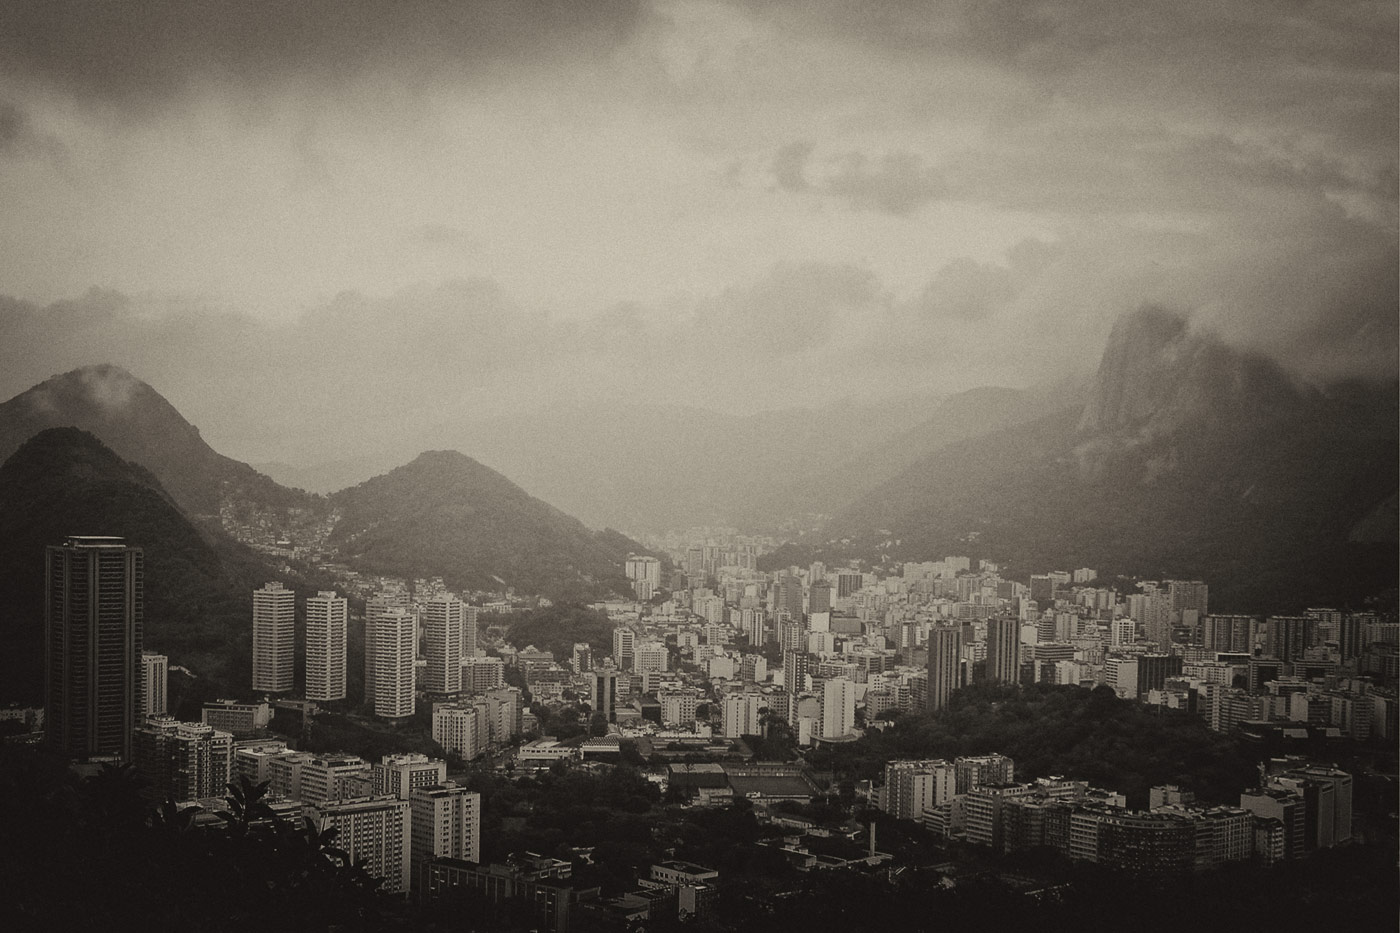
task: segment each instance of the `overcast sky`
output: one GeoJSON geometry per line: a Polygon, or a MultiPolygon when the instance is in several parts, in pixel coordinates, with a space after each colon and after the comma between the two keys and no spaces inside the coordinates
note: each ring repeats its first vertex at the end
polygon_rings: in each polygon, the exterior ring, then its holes
{"type": "Polygon", "coordinates": [[[419,421],[505,413],[558,400],[637,396],[736,411],[996,384],[1025,385],[1092,368],[1114,317],[1149,301],[1181,310],[1238,344],[1273,354],[1306,378],[1395,375],[1397,325],[1397,28],[1395,3],[1225,1],[646,2],[374,0],[262,3],[251,0],[0,0],[0,296],[0,391],[5,398],[54,373],[90,362],[116,361],[156,386],[228,453],[254,459],[277,452],[256,439],[261,411],[386,430],[412,412],[419,421]]]}

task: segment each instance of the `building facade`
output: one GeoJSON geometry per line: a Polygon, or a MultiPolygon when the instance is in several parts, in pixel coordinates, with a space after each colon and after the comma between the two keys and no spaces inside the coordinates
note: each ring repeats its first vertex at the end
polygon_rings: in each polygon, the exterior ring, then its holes
{"type": "Polygon", "coordinates": [[[306,600],[305,695],[308,700],[327,702],[345,700],[347,693],[347,656],[348,600],[332,591],[322,591],[306,600]]]}
{"type": "Polygon", "coordinates": [[[131,760],[133,732],[139,721],[143,699],[143,552],[114,537],[72,536],[63,545],[49,546],[46,551],[45,652],[45,742],[63,755],[77,759],[111,755],[131,760]]]}
{"type": "Polygon", "coordinates": [[[290,692],[294,685],[295,593],[274,580],[253,592],[252,603],[252,689],[256,691],[278,693],[290,692]]]}

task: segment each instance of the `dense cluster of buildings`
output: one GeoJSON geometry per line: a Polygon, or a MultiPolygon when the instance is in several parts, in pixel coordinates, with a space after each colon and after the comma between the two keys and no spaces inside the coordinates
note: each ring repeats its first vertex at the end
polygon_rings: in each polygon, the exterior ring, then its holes
{"type": "Polygon", "coordinates": [[[1015,782],[1013,761],[1002,755],[944,760],[899,760],[886,763],[883,785],[871,791],[875,805],[895,818],[919,821],[935,835],[985,846],[1003,853],[1049,846],[1071,859],[1099,864],[1136,875],[1168,877],[1253,859],[1268,863],[1299,858],[1312,851],[1350,841],[1352,820],[1352,777],[1346,772],[1294,758],[1268,760],[1261,769],[1260,786],[1242,792],[1238,806],[1198,806],[1192,793],[1171,785],[1151,788],[1148,811],[1129,810],[1122,794],[1090,787],[1087,782],[1056,777],[1015,782]]]}
{"type": "MultiPolygon", "coordinates": [[[[518,748],[511,763],[527,768],[615,759],[624,738],[670,762],[662,779],[696,803],[808,801],[817,789],[806,767],[743,761],[743,739],[784,732],[800,745],[847,742],[888,711],[937,710],[967,684],[1040,682],[1106,685],[1122,697],[1190,710],[1220,729],[1277,721],[1336,731],[1359,740],[1395,737],[1398,626],[1371,615],[1323,609],[1266,618],[1210,615],[1208,586],[1196,580],[1143,583],[1131,595],[1096,586],[1093,570],[1035,575],[1028,584],[1001,579],[996,565],[955,557],[905,567],[893,578],[823,565],[760,574],[743,542],[734,547],[688,547],[666,578],[655,558],[632,558],[626,568],[640,599],[597,604],[614,624],[609,655],[580,642],[565,659],[529,646],[479,645],[477,610],[446,591],[379,590],[366,601],[366,702],[377,716],[396,721],[431,703],[432,736],[449,755],[469,760],[538,730],[523,690],[505,684],[508,667],[516,671],[540,710],[585,701],[608,732],[569,742],[543,737],[518,748]]],[[[73,537],[47,552],[44,741],[70,759],[131,761],[154,798],[195,801],[213,813],[230,781],[267,782],[273,811],[338,830],[337,845],[392,891],[526,899],[550,929],[565,929],[574,910],[626,923],[665,911],[700,912],[716,880],[711,870],[683,863],[657,864],[635,892],[609,899],[568,885],[567,863],[526,854],[501,865],[481,865],[481,797],[447,780],[447,762],[416,753],[371,762],[351,754],[314,754],[265,737],[273,704],[335,703],[346,698],[348,604],[333,591],[306,598],[303,697],[295,700],[296,593],[275,582],[253,592],[253,701],[207,702],[197,724],[168,716],[167,657],[142,650],[142,552],[113,537],[73,537]]],[[[933,833],[1005,851],[1050,846],[1073,858],[1147,875],[1168,875],[1251,858],[1279,862],[1350,840],[1351,775],[1307,760],[1270,760],[1236,807],[1201,807],[1177,787],[1154,788],[1149,810],[1131,811],[1121,795],[1058,777],[1018,782],[1010,758],[990,756],[889,762],[871,801],[894,818],[919,821],[933,833]]]]}
{"type": "MultiPolygon", "coordinates": [[[[1258,721],[1304,725],[1363,741],[1397,736],[1397,681],[1400,677],[1400,625],[1373,614],[1317,608],[1295,616],[1212,615],[1207,583],[1193,580],[1141,581],[1130,594],[1099,586],[1094,569],[1034,574],[1027,583],[1002,578],[997,564],[960,557],[905,565],[893,577],[817,564],[768,574],[754,570],[741,546],[692,544],[670,555],[677,568],[663,576],[659,559],[635,556],[626,564],[636,592],[651,599],[598,604],[618,625],[609,659],[577,652],[567,665],[530,656],[533,693],[546,701],[568,689],[589,690],[590,684],[569,678],[592,668],[617,672],[607,691],[609,720],[645,719],[652,696],[661,704],[660,726],[688,728],[689,695],[710,714],[700,722],[728,736],[756,733],[763,720],[782,719],[803,743],[843,740],[888,710],[939,710],[959,688],[975,683],[1050,683],[1111,687],[1120,697],[1192,711],[1220,732],[1258,721]]],[[[525,651],[506,661],[527,661],[525,651]]]]}

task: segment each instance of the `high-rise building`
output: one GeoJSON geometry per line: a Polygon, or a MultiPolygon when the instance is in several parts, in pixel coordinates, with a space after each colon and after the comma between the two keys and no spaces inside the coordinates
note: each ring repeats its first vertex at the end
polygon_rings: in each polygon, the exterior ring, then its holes
{"type": "Polygon", "coordinates": [[[432,738],[448,753],[453,754],[466,761],[470,761],[486,750],[490,737],[489,708],[485,705],[469,702],[458,702],[450,704],[435,704],[432,719],[432,738]]]}
{"type": "Polygon", "coordinates": [[[345,700],[347,693],[347,655],[348,599],[336,595],[335,591],[321,591],[306,601],[305,691],[307,700],[330,701],[345,700]]]}
{"type": "Polygon", "coordinates": [[[165,655],[146,652],[142,653],[142,699],[141,716],[162,715],[168,712],[168,659],[165,655]]]}
{"type": "Polygon", "coordinates": [[[414,787],[409,797],[412,816],[411,843],[411,858],[415,864],[437,856],[473,862],[480,862],[481,796],[451,782],[414,787]]]}
{"type": "Polygon", "coordinates": [[[464,692],[473,693],[480,693],[500,687],[504,682],[504,661],[497,657],[468,657],[463,659],[462,670],[462,684],[464,692]]]}
{"type": "Polygon", "coordinates": [[[375,680],[373,698],[373,709],[376,716],[396,719],[413,715],[415,708],[415,669],[416,617],[410,610],[402,607],[393,607],[378,613],[373,623],[375,680]]]}
{"type": "Polygon", "coordinates": [[[1115,647],[1135,644],[1137,635],[1137,622],[1130,618],[1119,618],[1112,621],[1110,625],[1110,646],[1115,647]]]}
{"type": "Polygon", "coordinates": [[[411,790],[416,787],[439,784],[446,780],[446,762],[439,759],[431,759],[419,752],[383,756],[380,762],[371,765],[374,794],[389,794],[405,800],[409,798],[411,790]]]}
{"type": "Polygon", "coordinates": [[[309,805],[320,805],[356,796],[360,787],[369,788],[370,764],[357,756],[342,753],[329,755],[314,755],[300,765],[299,788],[300,800],[309,805]]]}
{"type": "Polygon", "coordinates": [[[436,597],[428,601],[423,611],[424,628],[426,638],[425,665],[422,687],[427,692],[437,694],[454,694],[462,691],[462,666],[463,628],[467,609],[462,601],[449,594],[436,597]]]}
{"type": "Polygon", "coordinates": [[[336,829],[335,846],[348,855],[351,864],[363,867],[369,875],[382,881],[382,890],[391,893],[406,893],[409,889],[411,866],[411,809],[408,801],[389,796],[374,796],[308,807],[305,814],[319,832],[336,829]]]}
{"type": "Polygon", "coordinates": [[[962,646],[961,629],[951,626],[936,626],[929,631],[928,642],[928,668],[926,703],[928,711],[936,711],[946,706],[954,690],[961,686],[961,662],[962,646]]]}
{"type": "Polygon", "coordinates": [[[571,664],[575,673],[582,674],[592,670],[592,652],[591,645],[587,642],[574,643],[571,664]]]}
{"type": "Polygon", "coordinates": [[[762,712],[767,706],[766,698],[757,693],[731,693],[723,696],[720,703],[722,735],[735,738],[745,735],[761,735],[762,725],[762,712]]]}
{"type": "Polygon", "coordinates": [[[944,760],[898,760],[889,762],[885,769],[885,784],[881,809],[899,819],[922,820],[924,811],[943,804],[951,800],[955,792],[955,771],[953,765],[944,760]]]}
{"type": "Polygon", "coordinates": [[[1190,581],[1170,580],[1166,582],[1172,611],[1179,614],[1187,610],[1196,610],[1200,616],[1206,616],[1208,609],[1209,587],[1204,581],[1190,581]]]}
{"type": "Polygon", "coordinates": [[[855,696],[855,684],[846,677],[827,679],[822,683],[821,698],[821,737],[830,739],[850,735],[854,728],[855,696]]]}
{"type": "Polygon", "coordinates": [[[45,655],[45,734],[48,745],[70,758],[115,755],[131,760],[133,734],[142,708],[143,556],[141,549],[125,545],[123,538],[71,536],[64,545],[49,546],[46,551],[45,655]]]}
{"type": "Polygon", "coordinates": [[[613,630],[613,650],[612,655],[617,668],[621,670],[631,670],[635,655],[636,633],[630,628],[623,626],[613,630]]]}
{"type": "Polygon", "coordinates": [[[955,783],[955,794],[964,794],[976,787],[986,784],[1008,784],[1014,781],[1014,763],[1011,758],[998,754],[980,756],[960,757],[954,760],[955,783]]]}
{"type": "Polygon", "coordinates": [[[1205,648],[1216,651],[1246,654],[1252,653],[1255,632],[1262,628],[1262,623],[1253,617],[1241,615],[1207,615],[1203,621],[1202,643],[1205,648]]]}
{"type": "Polygon", "coordinates": [[[365,701],[367,705],[373,705],[376,691],[376,662],[375,639],[376,623],[378,618],[394,608],[409,608],[410,602],[408,594],[400,590],[379,592],[366,601],[365,619],[365,701]]]}
{"type": "Polygon", "coordinates": [[[666,671],[668,667],[668,649],[664,643],[655,641],[641,643],[635,648],[635,657],[634,670],[639,673],[650,671],[666,671]]]}
{"type": "Polygon", "coordinates": [[[807,630],[800,615],[794,618],[785,614],[779,616],[778,630],[779,634],[779,649],[785,653],[790,650],[797,650],[805,652],[807,648],[807,630]]]}
{"type": "Polygon", "coordinates": [[[1265,655],[1284,661],[1296,661],[1301,659],[1306,648],[1312,647],[1311,635],[1316,626],[1306,616],[1270,616],[1266,622],[1266,632],[1265,655]]]}
{"type": "Polygon", "coordinates": [[[253,592],[252,649],[252,687],[253,691],[290,692],[294,685],[295,593],[274,581],[253,592]]]}
{"type": "Polygon", "coordinates": [[[787,692],[791,694],[801,693],[805,690],[809,666],[809,657],[804,647],[800,649],[790,649],[783,652],[784,685],[787,692]]]}
{"type": "Polygon", "coordinates": [[[1137,659],[1137,698],[1145,697],[1149,690],[1163,690],[1166,678],[1182,674],[1183,662],[1181,655],[1151,654],[1142,654],[1137,659]]]}
{"type": "Polygon", "coordinates": [[[184,801],[221,795],[231,778],[233,755],[233,736],[202,723],[184,723],[167,716],[149,718],[135,730],[133,745],[133,762],[144,783],[144,792],[153,799],[184,801]]]}
{"type": "Polygon", "coordinates": [[[993,683],[1018,683],[1020,679],[1020,621],[1015,618],[999,618],[988,619],[987,626],[987,647],[986,674],[987,680],[993,683]]]}
{"type": "Polygon", "coordinates": [[[1106,685],[1114,689],[1117,696],[1124,699],[1135,699],[1139,697],[1138,657],[1110,657],[1105,660],[1104,672],[1106,685]]]}
{"type": "Polygon", "coordinates": [[[616,715],[617,683],[617,671],[609,668],[600,668],[590,672],[590,705],[593,713],[604,715],[609,722],[615,721],[616,715]]]}
{"type": "Polygon", "coordinates": [[[811,584],[809,591],[809,613],[816,614],[830,612],[831,606],[831,596],[832,586],[824,580],[819,580],[811,584]]]}
{"type": "Polygon", "coordinates": [[[661,579],[661,562],[654,557],[629,555],[625,563],[625,574],[632,584],[634,595],[641,600],[648,600],[660,589],[661,579]]]}

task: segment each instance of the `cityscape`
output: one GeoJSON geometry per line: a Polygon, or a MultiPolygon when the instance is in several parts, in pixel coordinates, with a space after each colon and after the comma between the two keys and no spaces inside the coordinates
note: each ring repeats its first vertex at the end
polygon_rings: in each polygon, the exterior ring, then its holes
{"type": "Polygon", "coordinates": [[[0,5],[0,738],[0,929],[484,933],[1392,930],[1400,913],[1400,228],[1397,195],[1400,21],[1392,3],[749,3],[738,0],[384,0],[274,5],[15,0],[0,5]]]}
{"type": "MultiPolygon", "coordinates": [[[[120,766],[150,807],[167,802],[199,832],[229,832],[233,814],[254,796],[262,820],[305,825],[334,840],[327,859],[365,873],[399,922],[456,909],[469,925],[586,930],[737,922],[733,852],[719,866],[692,861],[705,845],[648,838],[655,861],[635,866],[594,827],[540,834],[529,815],[538,787],[587,775],[590,790],[632,782],[612,807],[684,825],[695,814],[742,814],[755,834],[749,845],[799,889],[812,873],[849,872],[888,886],[910,871],[936,890],[996,883],[999,893],[1040,902],[1070,886],[1056,872],[1084,862],[1136,883],[1168,884],[1235,864],[1263,868],[1309,860],[1338,847],[1394,852],[1393,815],[1369,809],[1393,802],[1394,776],[1377,769],[1394,759],[1400,667],[1400,622],[1380,612],[1313,608],[1296,615],[1214,615],[1204,580],[1143,581],[1121,595],[1089,567],[1006,580],[996,563],[959,556],[906,564],[893,576],[822,565],[758,571],[769,544],[729,529],[698,529],[673,551],[628,557],[623,567],[631,592],[562,613],[547,600],[461,599],[436,580],[374,580],[363,597],[268,582],[247,594],[253,674],[238,697],[171,703],[172,658],[143,647],[144,550],[115,537],[71,537],[46,549],[45,704],[8,710],[13,742],[54,751],[94,780],[120,766]],[[1125,785],[1096,787],[1091,774],[1037,773],[1002,751],[890,758],[900,746],[939,752],[903,730],[911,721],[969,707],[1014,703],[1022,692],[1036,701],[1128,707],[1128,716],[1165,718],[1198,743],[1210,733],[1231,737],[1237,787],[1168,761],[1154,769],[1174,782],[1125,771],[1125,785]],[[349,692],[352,641],[363,644],[361,695],[349,692]],[[520,643],[519,632],[548,632],[549,647],[520,643]],[[548,851],[509,848],[525,840],[558,840],[548,851]],[[1029,852],[1045,863],[1031,867],[1008,860],[1029,852]]],[[[743,909],[776,917],[784,891],[743,909]]]]}

